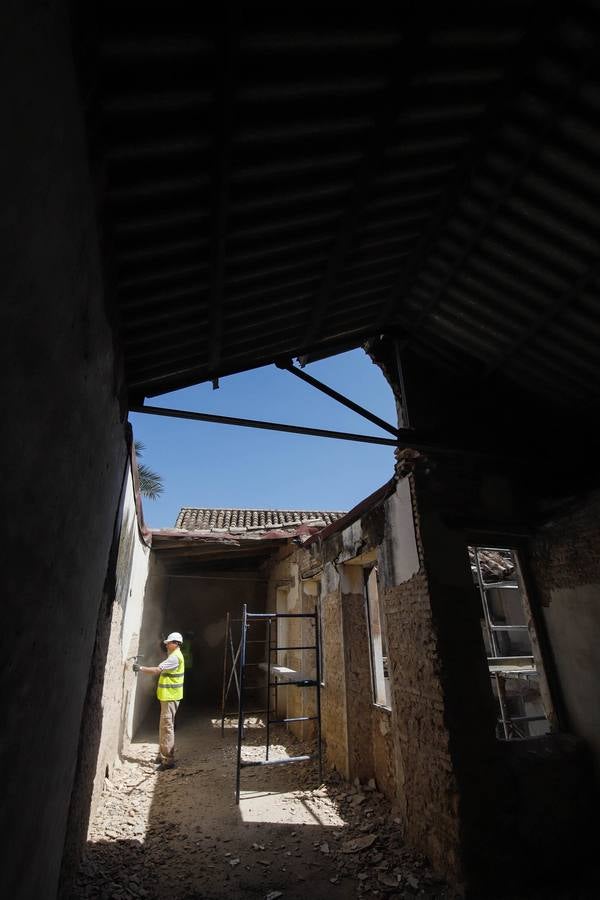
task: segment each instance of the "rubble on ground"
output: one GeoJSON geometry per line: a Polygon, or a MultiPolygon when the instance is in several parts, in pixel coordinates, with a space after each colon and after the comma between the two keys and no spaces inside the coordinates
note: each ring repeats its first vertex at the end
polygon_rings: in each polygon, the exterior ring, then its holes
{"type": "MultiPolygon", "coordinates": [[[[313,900],[356,897],[412,900],[416,898],[452,898],[456,895],[434,874],[424,859],[403,845],[400,821],[374,782],[348,784],[333,772],[318,786],[315,765],[277,767],[277,784],[273,783],[273,801],[285,808],[286,822],[295,822],[296,811],[311,809],[318,824],[277,826],[260,823],[225,827],[218,817],[232,814],[231,797],[235,774],[232,742],[225,747],[216,746],[210,758],[187,759],[186,764],[158,777],[149,761],[155,753],[155,745],[138,745],[138,758],[125,759],[106,782],[102,802],[91,826],[88,845],[73,897],[100,900],[153,900],[168,894],[170,900],[212,900],[220,897],[294,900],[310,893],[313,900]],[[209,805],[208,798],[221,778],[226,786],[226,802],[209,805]],[[189,803],[183,810],[179,798],[184,796],[189,803]]],[[[286,752],[297,754],[308,748],[286,736],[286,752]]],[[[251,756],[264,752],[258,742],[244,751],[251,756]]],[[[245,770],[246,785],[253,782],[255,769],[245,770]]],[[[275,754],[282,752],[283,745],[273,748],[275,754]]]]}

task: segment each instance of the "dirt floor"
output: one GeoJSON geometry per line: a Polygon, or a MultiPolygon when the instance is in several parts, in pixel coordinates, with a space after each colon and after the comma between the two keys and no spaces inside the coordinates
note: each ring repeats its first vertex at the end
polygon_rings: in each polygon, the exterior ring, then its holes
{"type": "MultiPolygon", "coordinates": [[[[110,780],[106,779],[101,805],[93,821],[74,896],[78,898],[180,898],[210,900],[217,898],[265,898],[269,900],[299,900],[310,895],[312,900],[377,896],[392,898],[452,898],[456,895],[433,874],[423,859],[403,846],[399,826],[389,804],[373,785],[348,785],[333,774],[320,786],[314,763],[243,769],[241,802],[238,808],[234,798],[237,731],[232,720],[221,737],[220,721],[181,715],[177,731],[178,766],[173,771],[155,774],[153,760],[158,750],[153,731],[144,736],[148,742],[134,742],[110,780]]],[[[245,759],[264,759],[264,728],[259,720],[250,720],[244,752],[245,759]]],[[[271,743],[272,758],[297,755],[306,749],[279,726],[271,743]]]]}

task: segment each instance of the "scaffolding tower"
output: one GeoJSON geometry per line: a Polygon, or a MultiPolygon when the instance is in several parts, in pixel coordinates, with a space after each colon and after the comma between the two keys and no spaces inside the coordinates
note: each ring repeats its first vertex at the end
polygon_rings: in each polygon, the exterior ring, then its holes
{"type": "MultiPolygon", "coordinates": [[[[221,735],[224,736],[228,702],[231,695],[235,693],[235,714],[237,719],[240,700],[240,684],[239,663],[242,646],[241,635],[241,628],[238,635],[236,626],[242,624],[242,618],[233,618],[228,611],[226,617],[223,668],[223,676],[221,700],[221,735]]],[[[245,709],[245,717],[253,715],[265,715],[266,709],[245,709]]],[[[264,639],[246,642],[267,646],[267,631],[264,639]]],[[[246,661],[246,667],[261,667],[263,663],[246,661]]],[[[260,689],[263,687],[258,685],[252,686],[246,684],[246,690],[260,689]]]]}
{"type": "Polygon", "coordinates": [[[249,613],[245,603],[241,621],[241,635],[236,648],[231,625],[236,621],[227,615],[222,702],[222,733],[224,729],[226,700],[235,685],[238,701],[238,717],[236,771],[236,803],[239,804],[242,769],[248,767],[292,764],[317,759],[319,784],[322,780],[320,636],[317,610],[311,613],[249,613]],[[279,759],[269,758],[271,725],[304,722],[313,720],[316,724],[316,750],[311,753],[279,759]],[[278,690],[291,686],[313,689],[315,693],[315,715],[278,717],[278,690]],[[259,713],[265,715],[265,758],[261,760],[243,760],[242,753],[246,716],[259,713]],[[277,640],[279,621],[296,619],[311,621],[314,628],[314,643],[279,646],[277,640]],[[314,669],[316,677],[306,677],[294,670],[279,664],[273,655],[285,651],[311,651],[315,653],[314,669]],[[266,680],[263,687],[266,701],[265,710],[247,710],[245,701],[247,692],[258,689],[257,685],[247,684],[247,668],[254,666],[265,672],[266,680]],[[265,649],[265,662],[248,662],[247,649],[249,643],[264,643],[265,649]],[[264,639],[249,638],[251,626],[265,626],[264,639]],[[275,623],[276,635],[273,640],[273,627],[275,623]]]}

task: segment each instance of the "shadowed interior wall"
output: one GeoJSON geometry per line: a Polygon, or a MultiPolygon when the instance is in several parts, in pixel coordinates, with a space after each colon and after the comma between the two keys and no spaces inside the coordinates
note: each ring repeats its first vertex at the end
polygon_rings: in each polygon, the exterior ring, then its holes
{"type": "Polygon", "coordinates": [[[101,704],[102,718],[100,745],[98,751],[89,818],[93,817],[104,783],[106,772],[110,777],[115,762],[123,748],[124,743],[131,738],[131,730],[135,692],[139,681],[132,669],[132,657],[138,653],[144,598],[150,553],[150,549],[142,538],[138,525],[132,473],[128,465],[126,486],[120,531],[115,590],[101,704]]]}
{"type": "MultiPolygon", "coordinates": [[[[259,612],[265,609],[266,583],[254,576],[243,580],[238,574],[228,578],[226,572],[220,577],[170,577],[164,624],[165,630],[176,630],[195,633],[190,645],[194,656],[192,670],[186,670],[185,696],[188,703],[208,708],[216,712],[220,709],[223,672],[223,654],[226,613],[230,612],[233,618],[240,620],[244,603],[248,604],[249,611],[259,612]]],[[[236,640],[239,640],[240,627],[239,622],[236,626],[236,640]]]]}
{"type": "MultiPolygon", "coordinates": [[[[79,103],[62,3],[4,2],[0,14],[0,82],[3,94],[2,236],[0,255],[3,420],[7,424],[1,444],[3,481],[2,547],[6,563],[3,597],[11,610],[9,647],[3,647],[5,674],[14,686],[4,697],[1,758],[3,770],[11,773],[3,792],[1,829],[11,839],[2,843],[2,880],[4,892],[15,897],[54,897],[57,888],[92,656],[100,619],[110,624],[108,610],[114,594],[104,589],[125,466],[126,445],[117,394],[118,382],[112,335],[105,313],[100,260],[79,103]]],[[[71,806],[71,817],[85,817],[87,810],[71,806]]],[[[95,667],[94,678],[102,679],[103,665],[95,667]]]]}
{"type": "Polygon", "coordinates": [[[596,493],[573,505],[569,511],[557,516],[537,534],[531,549],[530,564],[538,589],[542,615],[547,629],[553,659],[558,673],[562,697],[565,705],[569,730],[588,741],[594,755],[597,775],[600,775],[600,679],[597,672],[600,654],[600,495],[596,493]]]}

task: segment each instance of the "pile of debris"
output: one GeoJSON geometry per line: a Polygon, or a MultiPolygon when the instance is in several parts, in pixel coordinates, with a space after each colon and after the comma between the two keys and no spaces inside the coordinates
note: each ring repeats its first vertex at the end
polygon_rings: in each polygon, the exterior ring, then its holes
{"type": "Polygon", "coordinates": [[[355,882],[356,896],[381,894],[391,899],[423,897],[434,898],[450,898],[456,895],[431,869],[424,858],[404,845],[401,830],[401,821],[393,812],[373,780],[362,786],[357,778],[351,786],[334,773],[320,790],[336,804],[345,823],[344,828],[332,832],[332,840],[314,843],[319,852],[329,857],[335,866],[335,875],[328,880],[335,885],[349,878],[355,882]]]}
{"type": "MultiPolygon", "coordinates": [[[[107,780],[101,803],[90,830],[89,840],[77,882],[68,900],[87,898],[98,900],[152,900],[168,895],[171,900],[236,900],[248,897],[275,900],[301,900],[309,893],[312,900],[345,900],[350,897],[370,897],[388,900],[450,900],[456,896],[433,872],[424,859],[403,844],[400,821],[374,782],[348,784],[334,772],[319,786],[315,764],[246,770],[242,807],[236,807],[233,798],[235,743],[214,738],[214,728],[209,748],[192,734],[194,751],[172,772],[156,775],[150,762],[156,745],[139,744],[107,780]]],[[[295,755],[310,748],[285,735],[285,752],[295,755]]],[[[258,728],[255,737],[249,734],[249,755],[264,753],[258,728]]],[[[272,751],[278,756],[283,747],[276,743],[272,751]]]]}
{"type": "MultiPolygon", "coordinates": [[[[513,580],[516,573],[516,568],[514,556],[511,550],[507,549],[477,549],[482,576],[485,583],[509,580],[513,580]]],[[[469,546],[468,550],[471,569],[475,583],[477,583],[477,576],[476,553],[475,548],[469,546]]]]}

